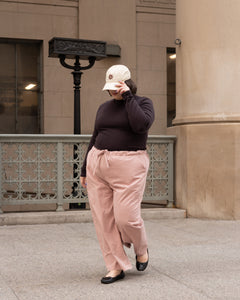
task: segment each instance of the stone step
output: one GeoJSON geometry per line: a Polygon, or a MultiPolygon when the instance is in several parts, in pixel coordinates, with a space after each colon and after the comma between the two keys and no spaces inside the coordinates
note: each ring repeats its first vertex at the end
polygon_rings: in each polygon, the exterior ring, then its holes
{"type": "MultiPolygon", "coordinates": [[[[23,225],[46,224],[73,223],[81,223],[92,222],[92,219],[90,210],[75,210],[77,211],[49,212],[28,212],[10,213],[6,213],[0,214],[0,226],[9,225],[23,225]]],[[[159,219],[169,219],[186,218],[186,211],[182,209],[172,208],[146,208],[142,210],[142,216],[144,220],[159,219]]]]}

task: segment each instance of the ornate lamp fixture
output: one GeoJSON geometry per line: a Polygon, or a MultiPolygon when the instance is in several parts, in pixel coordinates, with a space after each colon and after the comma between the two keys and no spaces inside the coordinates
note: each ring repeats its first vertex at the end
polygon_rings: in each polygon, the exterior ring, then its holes
{"type": "Polygon", "coordinates": [[[106,42],[102,41],[75,39],[61,38],[53,37],[49,42],[49,57],[59,58],[61,65],[69,69],[75,70],[72,72],[74,80],[74,134],[81,134],[80,100],[80,96],[81,80],[82,70],[86,70],[91,68],[94,64],[96,60],[100,60],[106,57],[106,42]],[[68,59],[75,59],[74,65],[70,65],[65,62],[66,57],[68,59]],[[82,67],[80,64],[80,60],[88,60],[90,64],[82,67]]]}

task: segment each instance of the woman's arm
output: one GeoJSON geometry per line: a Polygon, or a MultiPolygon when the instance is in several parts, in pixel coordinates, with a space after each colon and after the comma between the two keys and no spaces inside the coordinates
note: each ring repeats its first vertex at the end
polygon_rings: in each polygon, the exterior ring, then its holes
{"type": "Polygon", "coordinates": [[[80,180],[80,182],[82,187],[85,188],[87,187],[86,177],[82,177],[81,175],[80,180]]]}
{"type": "Polygon", "coordinates": [[[154,110],[153,105],[151,100],[147,98],[142,98],[139,103],[137,101],[130,91],[127,91],[122,95],[124,100],[126,100],[126,109],[128,114],[128,118],[130,125],[132,129],[135,133],[143,133],[149,130],[154,120],[155,115],[154,114],[154,110]]]}
{"type": "Polygon", "coordinates": [[[151,100],[147,98],[142,98],[140,102],[138,103],[136,99],[125,82],[121,81],[120,81],[118,85],[115,86],[118,87],[118,91],[122,96],[123,99],[126,100],[126,108],[128,115],[129,122],[132,129],[135,133],[143,133],[147,131],[151,126],[154,120],[155,114],[154,116],[154,111],[153,104],[151,100]]]}

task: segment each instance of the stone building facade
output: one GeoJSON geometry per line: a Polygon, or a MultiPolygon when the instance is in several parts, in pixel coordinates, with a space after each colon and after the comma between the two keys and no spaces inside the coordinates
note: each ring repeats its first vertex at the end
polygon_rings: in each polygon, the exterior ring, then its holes
{"type": "Polygon", "coordinates": [[[156,120],[149,134],[173,134],[177,136],[175,164],[176,207],[185,208],[189,216],[223,219],[240,219],[240,125],[240,105],[238,89],[239,67],[238,57],[240,45],[238,37],[240,0],[66,0],[0,0],[0,133],[38,133],[69,134],[73,133],[73,80],[69,70],[62,67],[57,59],[48,57],[48,41],[54,37],[78,38],[104,41],[121,47],[121,57],[109,57],[97,62],[92,69],[85,71],[82,77],[81,100],[81,121],[82,133],[92,133],[96,110],[100,104],[108,99],[108,95],[102,91],[106,69],[114,64],[124,64],[129,67],[138,86],[138,94],[150,97],[153,101],[156,113],[156,120]],[[175,81],[175,60],[171,57],[176,51],[177,57],[176,85],[175,81]],[[26,85],[33,82],[35,86],[26,92],[26,85]],[[175,38],[181,40],[181,45],[176,46],[175,38]]]}
{"type": "MultiPolygon", "coordinates": [[[[0,27],[1,65],[0,78],[4,85],[0,89],[12,88],[17,83],[11,78],[18,77],[17,100],[8,100],[8,104],[2,99],[2,112],[12,114],[10,118],[2,120],[0,128],[1,133],[38,133],[69,134],[73,133],[73,80],[70,70],[63,68],[57,59],[48,57],[48,41],[54,37],[75,38],[104,41],[121,47],[121,57],[108,57],[102,61],[97,61],[92,69],[85,71],[82,77],[81,100],[81,123],[82,133],[92,133],[95,115],[98,105],[109,98],[107,93],[102,92],[106,69],[113,64],[125,64],[130,68],[132,75],[138,86],[138,93],[149,97],[153,100],[156,111],[156,120],[151,130],[151,134],[165,134],[167,127],[167,48],[175,48],[175,1],[125,0],[21,0],[0,1],[0,27]],[[30,58],[29,54],[24,57],[24,53],[34,51],[31,47],[28,51],[24,47],[28,43],[37,48],[35,56],[30,58]],[[9,61],[14,61],[16,55],[17,66],[11,66],[13,72],[9,72],[9,80],[5,79],[9,68],[9,61]],[[27,81],[35,81],[36,85],[31,91],[26,92],[27,81]],[[30,99],[35,92],[34,101],[30,99]],[[10,102],[18,101],[20,103],[14,104],[10,102]],[[13,111],[9,113],[9,105],[13,111]],[[18,116],[14,122],[14,114],[18,116]],[[38,124],[32,123],[38,119],[38,124]],[[7,122],[12,124],[6,127],[7,122]],[[20,67],[18,61],[22,62],[20,67]],[[8,55],[12,51],[12,56],[8,55]]],[[[4,98],[12,98],[9,94],[4,98]]],[[[82,61],[82,66],[86,62],[82,61]]]]}
{"type": "Polygon", "coordinates": [[[181,46],[177,48],[177,59],[176,116],[173,127],[168,130],[177,135],[176,162],[176,197],[178,206],[187,209],[188,215],[202,218],[227,219],[240,219],[240,105],[238,87],[238,80],[240,76],[240,63],[238,58],[240,47],[240,42],[238,38],[240,21],[240,2],[236,0],[200,0],[178,0],[176,11],[176,37],[182,41],[181,46]]]}

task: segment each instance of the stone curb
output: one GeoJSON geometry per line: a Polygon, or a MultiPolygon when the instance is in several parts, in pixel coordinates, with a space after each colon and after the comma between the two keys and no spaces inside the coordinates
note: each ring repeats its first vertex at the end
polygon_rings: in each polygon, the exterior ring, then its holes
{"type": "MultiPolygon", "coordinates": [[[[74,223],[83,223],[92,222],[92,218],[90,210],[83,210],[79,211],[47,212],[36,212],[4,213],[0,215],[0,226],[9,225],[24,225],[47,224],[74,223]]],[[[159,219],[169,219],[186,218],[186,211],[182,209],[170,208],[153,208],[149,209],[142,209],[142,216],[144,220],[159,219]]]]}

